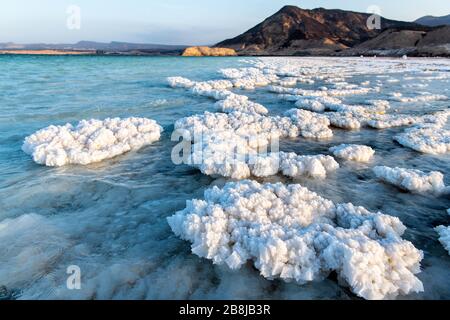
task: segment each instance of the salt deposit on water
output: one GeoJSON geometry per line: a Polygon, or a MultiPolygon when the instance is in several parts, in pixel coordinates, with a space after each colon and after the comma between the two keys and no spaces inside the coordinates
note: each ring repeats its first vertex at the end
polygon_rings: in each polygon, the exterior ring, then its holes
{"type": "MultiPolygon", "coordinates": [[[[439,235],[439,240],[450,255],[450,226],[448,227],[442,226],[438,226],[437,228],[436,226],[436,231],[439,235]]],[[[450,209],[448,209],[447,212],[450,216],[450,209]]]]}
{"type": "Polygon", "coordinates": [[[35,162],[49,166],[61,166],[69,164],[80,164],[84,165],[115,157],[132,150],[136,150],[144,146],[159,140],[163,128],[153,120],[142,118],[131,118],[123,119],[117,118],[109,119],[102,120],[82,120],[75,127],[70,124],[62,126],[50,126],[41,130],[26,138],[22,147],[23,151],[33,156],[35,162]]]}
{"type": "Polygon", "coordinates": [[[449,188],[444,185],[444,175],[440,172],[435,171],[428,173],[419,170],[399,168],[393,168],[382,166],[377,166],[373,170],[376,176],[385,182],[392,184],[408,191],[422,193],[431,192],[437,194],[450,191],[449,188]]]}
{"type": "Polygon", "coordinates": [[[438,226],[436,229],[436,230],[439,234],[440,237],[439,240],[447,251],[448,251],[450,255],[450,226],[448,227],[442,226],[438,226]]]}
{"type": "Polygon", "coordinates": [[[250,167],[253,175],[259,177],[265,177],[277,174],[279,172],[286,176],[295,178],[303,176],[315,178],[325,178],[330,173],[338,169],[339,165],[334,159],[333,157],[324,155],[305,156],[301,156],[294,153],[276,152],[278,153],[272,153],[267,156],[257,156],[250,159],[251,161],[250,167]]]}
{"type": "Polygon", "coordinates": [[[216,102],[216,107],[223,112],[231,112],[238,111],[248,113],[268,114],[268,110],[260,104],[250,101],[247,96],[235,94],[228,90],[236,85],[227,80],[221,80],[201,82],[195,82],[185,78],[179,77],[169,77],[167,80],[170,86],[174,88],[190,88],[192,93],[201,96],[213,98],[220,101],[216,102]]]}
{"type": "Polygon", "coordinates": [[[376,152],[370,147],[361,145],[350,145],[344,144],[334,147],[330,148],[330,152],[332,152],[336,157],[348,160],[360,162],[369,162],[372,158],[376,152]]]}
{"type": "Polygon", "coordinates": [[[268,117],[255,114],[250,115],[241,113],[219,114],[205,113],[204,115],[188,117],[175,122],[175,128],[181,132],[187,131],[194,143],[191,147],[191,153],[188,159],[188,164],[199,168],[204,174],[217,175],[239,179],[247,178],[251,175],[262,177],[274,175],[281,171],[284,175],[292,177],[302,176],[325,177],[327,172],[336,170],[339,166],[332,157],[319,155],[315,156],[299,156],[294,153],[275,152],[264,155],[259,154],[258,149],[262,147],[267,148],[273,139],[296,137],[301,132],[307,136],[318,136],[309,132],[319,132],[324,127],[313,122],[306,128],[307,121],[302,121],[300,128],[295,124],[300,123],[297,116],[293,122],[289,118],[273,117],[268,117]],[[195,137],[199,137],[200,141],[195,141],[195,137]]]}
{"type": "Polygon", "coordinates": [[[424,255],[410,243],[400,238],[406,229],[398,218],[371,212],[361,207],[356,207],[351,204],[335,204],[299,185],[269,184],[262,185],[251,181],[229,183],[222,189],[215,187],[204,192],[204,200],[189,200],[186,208],[168,219],[171,229],[179,236],[192,242],[192,253],[211,260],[216,264],[225,264],[232,269],[239,269],[250,259],[264,277],[271,279],[278,278],[288,281],[295,281],[301,284],[325,277],[332,271],[336,271],[339,277],[346,282],[357,295],[367,299],[393,298],[399,294],[423,291],[423,285],[414,275],[420,272],[420,262],[424,255]]]}
{"type": "Polygon", "coordinates": [[[43,57],[40,64],[23,56],[24,69],[14,60],[0,56],[0,90],[5,101],[0,126],[4,138],[0,150],[0,180],[0,293],[12,298],[145,299],[204,298],[279,299],[351,299],[357,296],[369,299],[395,298],[450,298],[449,259],[439,240],[446,246],[447,231],[448,219],[443,210],[450,207],[448,196],[449,153],[446,147],[450,66],[447,60],[320,58],[203,59],[117,58],[88,57],[81,59],[43,57]],[[88,163],[105,160],[94,165],[51,168],[36,165],[19,150],[25,137],[52,123],[75,123],[81,119],[117,117],[125,118],[132,114],[159,122],[148,126],[148,139],[130,134],[117,136],[118,130],[106,129],[104,121],[92,120],[99,133],[79,140],[77,126],[46,128],[43,135],[22,147],[43,163],[88,163]],[[201,135],[191,143],[184,166],[171,163],[172,144],[168,136],[159,137],[163,128],[170,133],[173,128],[187,136],[201,135]],[[69,265],[78,265],[82,273],[82,290],[67,290],[67,269],[69,265]],[[125,157],[109,158],[140,146],[153,144],[125,157]],[[402,192],[379,182],[389,177],[389,183],[411,192],[402,192]],[[379,179],[371,170],[377,166],[387,166],[379,179]],[[195,255],[190,254],[189,245],[173,234],[192,242],[195,255]],[[369,161],[362,165],[340,160],[369,161]],[[259,181],[229,182],[246,178],[259,181]],[[215,264],[196,257],[211,259],[215,264]],[[76,83],[76,90],[67,84],[76,83]]]}
{"type": "Polygon", "coordinates": [[[441,154],[450,152],[450,130],[443,129],[434,127],[424,128],[412,128],[408,129],[403,133],[396,135],[394,139],[402,145],[418,151],[420,152],[434,154],[441,154]]]}
{"type": "MultiPolygon", "coordinates": [[[[273,79],[259,82],[260,86],[267,85],[271,82],[279,85],[270,86],[268,90],[280,94],[286,101],[295,101],[298,108],[284,113],[298,129],[298,133],[305,138],[322,139],[333,138],[331,125],[350,130],[359,129],[363,124],[378,129],[412,125],[420,125],[442,127],[447,120],[448,112],[427,116],[415,116],[392,114],[384,114],[390,107],[389,101],[377,99],[371,101],[371,106],[361,106],[347,105],[335,97],[340,96],[368,94],[372,89],[346,83],[344,78],[338,83],[330,78],[331,83],[335,82],[335,89],[322,88],[318,91],[307,90],[289,87],[295,85],[295,81],[290,80],[296,72],[271,70],[265,65],[265,74],[285,75],[292,76],[286,81],[273,79]],[[329,110],[334,112],[323,115],[317,114],[329,110]]],[[[305,281],[302,271],[303,266],[284,260],[284,251],[287,257],[293,257],[286,245],[277,239],[263,239],[271,244],[262,249],[258,239],[239,241],[240,235],[232,231],[228,234],[225,230],[230,230],[225,213],[216,206],[219,198],[211,195],[219,192],[218,188],[205,193],[205,202],[195,201],[189,202],[187,208],[168,220],[175,233],[185,239],[193,242],[193,252],[202,257],[206,257],[219,264],[225,263],[232,268],[238,268],[249,259],[255,260],[255,266],[260,269],[262,274],[270,279],[276,276],[286,279],[293,278],[301,283],[305,281]],[[264,252],[257,252],[252,246],[264,252]],[[277,261],[277,257],[281,257],[282,262],[277,261]],[[231,242],[233,247],[226,247],[231,242]]],[[[446,190],[443,180],[444,176],[437,171],[426,175],[423,171],[383,167],[376,167],[374,171],[378,178],[410,191],[417,192],[432,192],[438,195],[446,190]]],[[[294,177],[298,174],[292,174],[292,165],[306,167],[301,156],[295,154],[277,153],[261,156],[253,149],[253,163],[244,168],[245,174],[238,176],[243,179],[251,174],[261,177],[278,173],[277,167],[281,167],[283,174],[294,177]],[[286,155],[289,155],[291,170],[286,170],[286,155]]],[[[335,156],[349,160],[369,163],[376,151],[367,146],[343,144],[329,149],[335,156]]],[[[251,68],[241,70],[231,69],[223,70],[222,74],[236,82],[240,78],[253,79],[254,84],[257,77],[265,79],[263,73],[251,68]]],[[[414,98],[398,98],[402,102],[419,102],[448,99],[443,95],[424,95],[414,98]]],[[[390,293],[373,293],[370,285],[357,293],[366,298],[383,298],[397,295],[390,293]]],[[[240,192],[241,185],[230,184],[225,187],[223,193],[228,201],[230,196],[240,192]]],[[[300,169],[301,175],[325,177],[327,170],[316,165],[309,174],[300,169]]],[[[239,224],[235,225],[240,206],[231,213],[232,226],[243,232],[242,238],[247,239],[248,235],[242,229],[239,224]]],[[[253,197],[268,200],[269,196],[264,194],[253,197]]],[[[280,219],[288,219],[284,212],[279,214],[280,219]]],[[[220,203],[226,208],[232,207],[231,203],[220,203]]],[[[295,258],[303,262],[303,258],[296,253],[295,258]]],[[[268,203],[266,209],[273,208],[274,204],[268,203]]],[[[309,281],[314,278],[308,269],[309,281]]],[[[389,83],[399,82],[395,79],[388,79],[389,83]]],[[[254,236],[259,232],[247,231],[254,236]]],[[[245,189],[244,195],[252,198],[245,189]]],[[[255,189],[264,188],[256,184],[255,189]]],[[[259,217],[262,212],[255,209],[259,217]]],[[[270,214],[274,214],[274,209],[270,209],[270,214]]],[[[263,139],[265,145],[269,140],[263,139]]],[[[246,89],[253,88],[250,84],[246,89]]],[[[338,168],[337,163],[332,169],[338,168]]],[[[206,174],[217,172],[213,170],[206,174]]],[[[383,282],[379,280],[370,283],[383,282]]],[[[245,220],[244,225],[250,223],[245,220]]],[[[379,88],[373,89],[376,93],[379,88]]],[[[286,137],[281,134],[277,137],[286,137]]],[[[419,288],[416,283],[413,287],[419,288]]]]}
{"type": "Polygon", "coordinates": [[[291,118],[294,123],[299,127],[301,135],[306,138],[320,139],[324,139],[331,138],[333,134],[332,130],[329,128],[330,122],[328,118],[322,115],[312,112],[305,110],[292,109],[292,110],[287,111],[285,115],[291,118]]]}

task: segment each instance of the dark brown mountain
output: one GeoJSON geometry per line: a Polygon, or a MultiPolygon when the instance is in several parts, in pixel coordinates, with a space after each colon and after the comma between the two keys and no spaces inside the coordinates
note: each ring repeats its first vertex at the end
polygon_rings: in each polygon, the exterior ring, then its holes
{"type": "Polygon", "coordinates": [[[356,56],[363,55],[396,56],[408,55],[409,56],[423,56],[427,57],[432,56],[450,57],[450,26],[434,27],[411,29],[397,29],[395,28],[387,29],[378,36],[352,48],[340,52],[336,55],[352,55],[356,56]]]}
{"type": "MultiPolygon", "coordinates": [[[[370,30],[367,26],[367,21],[371,14],[339,10],[331,10],[320,8],[309,10],[302,9],[295,6],[285,6],[279,11],[256,26],[235,38],[226,40],[217,44],[217,46],[232,48],[242,54],[271,55],[278,55],[329,54],[355,46],[380,34],[382,30],[370,30]]],[[[413,23],[397,21],[381,18],[381,28],[386,29],[395,27],[399,28],[418,27],[413,23]]]]}

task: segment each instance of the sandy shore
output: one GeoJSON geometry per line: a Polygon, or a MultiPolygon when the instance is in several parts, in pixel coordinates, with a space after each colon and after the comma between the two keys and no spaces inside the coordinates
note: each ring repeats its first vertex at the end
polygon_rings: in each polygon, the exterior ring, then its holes
{"type": "Polygon", "coordinates": [[[74,51],[54,50],[0,50],[0,54],[5,54],[26,55],[84,55],[95,54],[95,51],[74,51]]]}

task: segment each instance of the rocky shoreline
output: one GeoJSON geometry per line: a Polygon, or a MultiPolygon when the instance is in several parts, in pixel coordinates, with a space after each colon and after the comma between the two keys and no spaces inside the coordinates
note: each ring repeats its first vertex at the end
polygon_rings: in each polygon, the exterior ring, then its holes
{"type": "Polygon", "coordinates": [[[216,46],[236,49],[237,55],[264,56],[358,56],[363,55],[372,56],[401,57],[405,55],[421,57],[450,57],[450,26],[438,26],[432,27],[409,22],[390,20],[380,17],[380,28],[372,29],[367,26],[367,21],[371,18],[369,14],[342,10],[330,10],[322,8],[307,10],[292,6],[285,6],[279,11],[251,29],[236,37],[220,42],[216,46]]]}

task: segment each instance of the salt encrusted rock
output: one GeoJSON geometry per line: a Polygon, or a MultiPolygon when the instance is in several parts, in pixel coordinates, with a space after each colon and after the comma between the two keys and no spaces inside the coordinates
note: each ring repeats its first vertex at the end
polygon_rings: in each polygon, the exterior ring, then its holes
{"type": "MultiPolygon", "coordinates": [[[[332,113],[325,113],[333,126],[349,130],[358,129],[363,126],[367,126],[378,129],[382,129],[403,126],[436,124],[442,127],[443,125],[434,115],[424,116],[418,116],[403,114],[384,114],[390,107],[389,101],[385,100],[370,100],[368,105],[361,106],[345,105],[336,97],[351,95],[360,95],[380,91],[380,87],[368,88],[362,87],[358,85],[345,82],[346,76],[336,76],[326,71],[322,71],[320,75],[313,74],[319,70],[325,70],[327,69],[316,65],[316,62],[310,64],[303,62],[287,67],[281,63],[270,62],[264,61],[257,65],[261,68],[271,68],[276,75],[283,76],[295,77],[293,76],[311,77],[322,80],[326,83],[329,83],[334,89],[325,87],[314,90],[287,87],[278,85],[281,81],[272,83],[275,84],[267,87],[269,91],[279,94],[281,99],[295,102],[298,108],[315,112],[335,111],[332,113]],[[311,69],[304,70],[307,64],[311,69]]],[[[393,94],[394,99],[402,101],[424,101],[445,100],[449,99],[442,95],[434,95],[426,93],[413,98],[403,98],[401,94],[393,94]]]]}
{"type": "Polygon", "coordinates": [[[383,181],[408,191],[420,193],[425,193],[429,192],[439,194],[449,191],[448,190],[444,183],[444,175],[440,172],[435,171],[428,173],[418,170],[399,168],[392,168],[384,166],[378,166],[373,169],[376,176],[383,181]]]}
{"type": "Polygon", "coordinates": [[[196,115],[180,119],[175,124],[175,129],[188,130],[192,136],[197,134],[212,135],[222,131],[231,131],[242,137],[250,137],[257,138],[254,142],[261,141],[266,145],[272,138],[298,137],[299,133],[298,127],[289,117],[269,116],[265,116],[257,114],[248,114],[240,112],[233,112],[228,114],[220,113],[214,113],[206,112],[201,115],[196,115]]]}
{"type": "Polygon", "coordinates": [[[280,168],[283,175],[296,178],[294,177],[306,176],[316,178],[325,178],[329,173],[334,171],[338,169],[339,165],[333,157],[324,155],[304,156],[300,156],[294,153],[289,153],[279,152],[280,162],[280,168]]]}
{"type": "Polygon", "coordinates": [[[333,131],[329,128],[330,124],[329,120],[326,116],[316,113],[305,110],[293,109],[286,112],[285,115],[289,117],[297,124],[300,129],[300,133],[303,137],[308,138],[321,139],[325,139],[333,137],[333,131]]]}
{"type": "Polygon", "coordinates": [[[269,279],[281,278],[286,281],[295,281],[300,284],[322,279],[328,276],[334,270],[342,280],[348,284],[355,294],[367,299],[385,299],[416,292],[423,291],[423,285],[415,275],[420,272],[420,262],[424,255],[409,242],[400,238],[406,229],[398,218],[378,213],[371,212],[361,207],[356,207],[351,204],[336,204],[299,185],[269,184],[262,185],[253,181],[242,181],[237,183],[228,183],[221,189],[214,187],[205,191],[204,200],[189,200],[185,209],[168,218],[169,225],[177,236],[192,243],[192,252],[200,257],[212,260],[214,264],[225,265],[232,269],[239,269],[250,259],[263,276],[269,279]]]}
{"type": "Polygon", "coordinates": [[[439,240],[444,247],[449,253],[450,255],[450,226],[448,227],[442,226],[438,226],[436,229],[440,237],[439,240]]]}
{"type": "Polygon", "coordinates": [[[343,145],[336,146],[329,149],[329,151],[333,153],[335,157],[341,158],[347,160],[359,162],[368,162],[374,157],[375,151],[370,147],[362,145],[357,145],[341,144],[343,145]]]}
{"type": "Polygon", "coordinates": [[[167,80],[169,84],[172,88],[190,88],[194,86],[195,84],[196,83],[186,78],[180,77],[168,77],[167,80]]]}
{"type": "MultiPolygon", "coordinates": [[[[436,232],[438,233],[440,237],[439,240],[444,247],[449,253],[450,255],[450,226],[448,227],[443,226],[439,226],[435,228],[436,232]]],[[[447,212],[450,216],[450,209],[448,209],[447,212]]]]}
{"type": "Polygon", "coordinates": [[[261,69],[252,67],[253,68],[238,68],[240,69],[233,68],[225,69],[221,69],[220,72],[225,78],[232,80],[234,87],[241,89],[252,90],[256,87],[262,86],[266,86],[273,82],[277,82],[278,78],[275,74],[271,73],[264,73],[261,69]]]}
{"type": "Polygon", "coordinates": [[[337,110],[343,106],[342,101],[338,99],[333,97],[323,96],[315,97],[314,99],[310,98],[306,98],[302,96],[296,96],[297,98],[296,106],[301,109],[303,109],[315,112],[323,112],[326,110],[337,110]]]}
{"type": "Polygon", "coordinates": [[[444,95],[423,94],[415,97],[406,97],[398,96],[400,97],[395,97],[396,99],[397,100],[404,103],[408,102],[409,103],[421,102],[440,101],[448,100],[448,97],[444,95]]]}
{"type": "Polygon", "coordinates": [[[309,156],[299,156],[294,153],[272,152],[267,148],[273,140],[288,137],[297,137],[299,133],[298,125],[289,118],[285,117],[269,117],[256,114],[248,114],[237,112],[226,114],[205,112],[205,114],[183,118],[175,123],[175,129],[181,131],[186,130],[193,139],[188,164],[197,168],[203,173],[209,175],[217,175],[239,179],[247,178],[252,175],[260,177],[274,175],[280,172],[287,176],[293,177],[304,176],[324,178],[328,172],[336,170],[339,166],[332,157],[323,155],[309,156]],[[261,153],[260,149],[265,149],[266,153],[261,153]]]}
{"type": "Polygon", "coordinates": [[[190,89],[190,92],[195,95],[202,96],[218,100],[215,105],[219,111],[227,113],[238,111],[246,113],[252,113],[267,114],[268,110],[263,105],[250,101],[247,96],[235,94],[229,90],[234,86],[233,82],[226,80],[213,80],[202,82],[197,82],[181,77],[169,77],[167,80],[170,86],[174,88],[181,88],[190,89]]]}
{"type": "Polygon", "coordinates": [[[303,109],[315,112],[324,112],[326,108],[325,107],[322,103],[316,100],[310,99],[300,99],[295,104],[297,108],[302,109],[303,109]]]}
{"type": "Polygon", "coordinates": [[[70,124],[62,126],[50,126],[38,131],[25,139],[22,149],[25,152],[33,156],[33,160],[37,163],[49,166],[62,166],[70,164],[78,164],[85,165],[114,157],[130,151],[139,149],[160,139],[160,135],[163,130],[154,120],[143,118],[128,118],[124,119],[116,118],[109,118],[102,121],[93,119],[80,121],[75,127],[70,124]]]}
{"type": "Polygon", "coordinates": [[[271,92],[282,94],[288,94],[306,97],[340,97],[352,95],[363,95],[368,93],[372,91],[377,91],[380,89],[362,88],[358,87],[344,88],[325,90],[309,90],[296,88],[292,88],[280,86],[273,85],[266,88],[271,92]]]}
{"type": "Polygon", "coordinates": [[[243,144],[236,144],[233,150],[224,149],[229,145],[221,145],[216,143],[204,148],[201,154],[195,151],[188,160],[188,164],[199,169],[203,174],[215,176],[221,176],[236,179],[244,179],[251,176],[262,177],[267,177],[275,175],[279,173],[292,178],[305,177],[323,179],[330,173],[338,169],[339,165],[332,156],[321,155],[301,156],[294,153],[277,152],[264,155],[257,154],[255,150],[243,150],[244,148],[239,149],[243,144]],[[245,155],[246,151],[250,155],[245,155]]]}
{"type": "Polygon", "coordinates": [[[441,154],[450,152],[450,131],[448,130],[435,127],[426,127],[422,128],[412,128],[408,129],[404,132],[394,137],[395,140],[404,146],[423,153],[436,154],[441,154]]]}
{"type": "Polygon", "coordinates": [[[339,164],[335,161],[333,157],[324,155],[303,156],[293,153],[279,152],[277,153],[271,153],[267,156],[259,156],[255,157],[250,160],[250,170],[253,175],[259,177],[264,177],[274,175],[280,172],[286,176],[295,178],[302,176],[316,178],[325,178],[329,173],[339,169],[339,164]]]}
{"type": "MultiPolygon", "coordinates": [[[[197,168],[207,175],[217,175],[239,179],[247,178],[251,175],[250,160],[249,156],[258,156],[260,149],[268,147],[272,140],[288,137],[296,137],[299,133],[298,127],[287,117],[268,117],[256,114],[249,114],[238,112],[233,112],[229,114],[204,112],[204,114],[189,117],[178,120],[175,124],[175,129],[188,132],[192,140],[191,154],[188,159],[188,164],[197,168]]],[[[269,161],[266,165],[274,165],[269,161]]],[[[277,167],[275,174],[279,171],[277,167]]],[[[274,169],[266,168],[270,171],[274,169]]]]}
{"type": "Polygon", "coordinates": [[[304,83],[304,81],[303,79],[299,79],[294,77],[287,77],[277,81],[280,86],[290,87],[292,86],[294,86],[298,83],[296,82],[300,82],[304,83]]]}
{"type": "Polygon", "coordinates": [[[238,111],[248,113],[266,114],[269,112],[263,105],[250,101],[248,97],[243,95],[231,94],[223,100],[221,100],[216,103],[216,107],[221,111],[227,113],[238,111]]]}
{"type": "Polygon", "coordinates": [[[348,130],[357,130],[361,128],[361,122],[350,112],[330,112],[325,114],[328,118],[332,126],[348,130]]]}
{"type": "Polygon", "coordinates": [[[413,116],[402,114],[383,114],[372,116],[372,119],[368,120],[367,123],[369,126],[378,129],[383,129],[387,128],[405,126],[414,125],[417,127],[430,127],[439,128],[443,127],[447,123],[447,119],[450,115],[450,111],[440,111],[433,114],[426,115],[420,116],[413,116]]]}
{"type": "Polygon", "coordinates": [[[374,109],[378,112],[383,112],[389,109],[390,108],[390,104],[389,101],[385,100],[372,100],[370,102],[373,108],[374,109]]]}
{"type": "Polygon", "coordinates": [[[378,129],[384,129],[388,128],[406,126],[414,124],[416,122],[416,118],[411,116],[399,115],[382,115],[380,116],[379,116],[374,119],[368,121],[367,124],[371,127],[378,129]]]}

